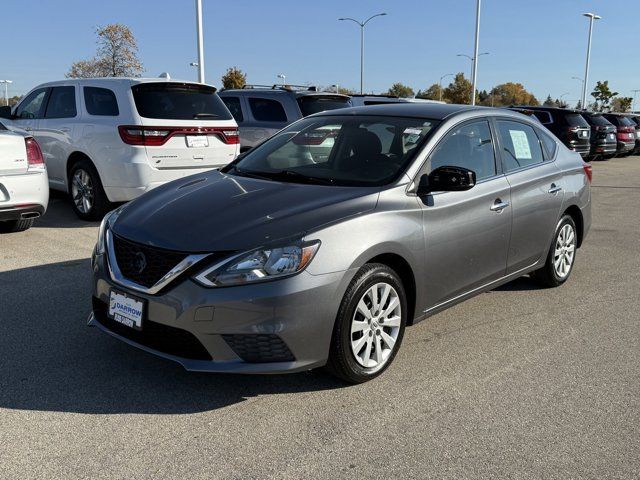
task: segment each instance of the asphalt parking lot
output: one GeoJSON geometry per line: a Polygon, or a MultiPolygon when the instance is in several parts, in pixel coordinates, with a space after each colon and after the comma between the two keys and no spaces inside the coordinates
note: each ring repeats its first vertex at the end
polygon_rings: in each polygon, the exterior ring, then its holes
{"type": "Polygon", "coordinates": [[[437,315],[408,330],[396,361],[381,378],[360,386],[346,386],[324,374],[315,372],[285,376],[238,376],[194,374],[117,341],[85,324],[90,302],[90,258],[98,226],[77,221],[65,198],[54,194],[48,214],[26,233],[0,236],[0,478],[148,478],[166,476],[189,478],[558,478],[639,478],[640,466],[640,157],[630,157],[594,163],[593,225],[569,282],[559,289],[543,290],[524,277],[437,315]]]}

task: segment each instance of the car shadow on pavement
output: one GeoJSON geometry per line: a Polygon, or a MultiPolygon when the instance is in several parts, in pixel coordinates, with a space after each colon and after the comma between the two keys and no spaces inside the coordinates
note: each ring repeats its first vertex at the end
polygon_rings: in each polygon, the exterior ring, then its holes
{"type": "Polygon", "coordinates": [[[90,308],[90,259],[83,259],[9,271],[0,273],[0,408],[106,414],[117,413],[179,414],[207,411],[231,405],[259,395],[290,393],[340,388],[346,385],[324,373],[309,373],[267,376],[250,376],[189,373],[180,366],[129,346],[94,328],[86,327],[86,321],[90,308]]]}
{"type": "Polygon", "coordinates": [[[82,220],[76,215],[73,209],[71,201],[68,195],[57,191],[51,190],[48,207],[45,215],[36,220],[34,224],[34,228],[76,228],[95,227],[99,225],[99,222],[94,222],[82,220]]]}
{"type": "Polygon", "coordinates": [[[525,291],[540,290],[543,288],[531,278],[528,276],[523,276],[515,279],[492,290],[497,291],[525,291]]]}

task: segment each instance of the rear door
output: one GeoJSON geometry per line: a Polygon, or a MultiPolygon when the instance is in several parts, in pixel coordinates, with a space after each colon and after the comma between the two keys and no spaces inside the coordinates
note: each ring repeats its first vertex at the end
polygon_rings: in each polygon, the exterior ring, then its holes
{"type": "MultiPolygon", "coordinates": [[[[548,135],[527,124],[512,120],[499,119],[494,122],[498,133],[499,149],[503,170],[511,188],[511,200],[513,220],[507,262],[507,275],[526,268],[536,263],[548,250],[563,201],[563,183],[561,173],[549,148],[544,150],[539,135],[548,135]]],[[[552,146],[556,141],[550,137],[547,139],[552,146]]]]}
{"type": "Polygon", "coordinates": [[[232,161],[239,152],[239,139],[236,122],[216,92],[215,88],[207,85],[175,82],[153,82],[134,85],[132,89],[135,106],[141,121],[146,139],[144,143],[149,161],[157,169],[167,169],[214,168],[223,166],[232,161]]]}
{"type": "Polygon", "coordinates": [[[66,162],[74,149],[73,145],[74,131],[77,126],[76,120],[78,113],[77,91],[76,86],[72,85],[55,86],[51,88],[44,114],[37,127],[35,136],[41,147],[47,168],[50,182],[62,185],[66,184],[66,162]]]}

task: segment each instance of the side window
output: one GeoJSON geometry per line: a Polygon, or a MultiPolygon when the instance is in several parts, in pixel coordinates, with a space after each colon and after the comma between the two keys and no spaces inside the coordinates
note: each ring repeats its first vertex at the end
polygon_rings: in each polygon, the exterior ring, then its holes
{"type": "Polygon", "coordinates": [[[103,116],[119,116],[119,110],[115,94],[112,90],[106,88],[90,87],[84,87],[83,90],[86,110],[90,115],[103,116]]]}
{"type": "Polygon", "coordinates": [[[554,158],[557,150],[557,144],[556,140],[551,137],[550,135],[539,129],[537,131],[539,137],[544,145],[546,153],[546,157],[549,161],[554,158]]]}
{"type": "Polygon", "coordinates": [[[492,177],[496,174],[495,157],[490,128],[487,121],[480,121],[463,125],[448,134],[439,144],[431,155],[430,160],[430,171],[443,166],[456,166],[466,168],[475,172],[477,181],[492,177]]]}
{"type": "Polygon", "coordinates": [[[505,169],[507,173],[520,168],[542,163],[544,159],[540,141],[532,127],[518,122],[500,120],[497,122],[502,148],[502,157],[505,169]]]}
{"type": "Polygon", "coordinates": [[[551,116],[549,112],[543,111],[534,111],[533,114],[543,125],[548,125],[552,123],[553,123],[552,117],[551,116]]]}
{"type": "Polygon", "coordinates": [[[244,120],[241,106],[240,97],[232,97],[222,96],[220,97],[230,112],[237,123],[241,123],[244,120]]]}
{"type": "Polygon", "coordinates": [[[260,98],[249,98],[249,103],[252,114],[255,119],[259,121],[272,122],[286,122],[287,120],[286,114],[282,104],[278,101],[260,98]]]}
{"type": "Polygon", "coordinates": [[[35,91],[28,95],[22,103],[16,108],[15,116],[20,119],[33,119],[42,118],[44,107],[44,101],[46,97],[47,89],[43,88],[35,91]]]}
{"type": "Polygon", "coordinates": [[[61,87],[53,87],[50,96],[46,109],[45,118],[70,118],[75,117],[77,113],[75,95],[75,87],[71,86],[63,86],[61,87]]]}

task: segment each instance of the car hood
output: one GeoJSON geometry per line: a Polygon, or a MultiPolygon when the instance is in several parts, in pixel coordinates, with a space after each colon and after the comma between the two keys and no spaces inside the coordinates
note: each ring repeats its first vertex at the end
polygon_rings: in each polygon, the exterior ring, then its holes
{"type": "Polygon", "coordinates": [[[377,202],[379,188],[341,187],[277,182],[222,174],[216,170],[200,175],[196,175],[172,182],[152,190],[125,206],[111,228],[115,234],[145,245],[186,252],[208,252],[251,249],[281,239],[299,236],[327,224],[374,209],[377,202]]]}

